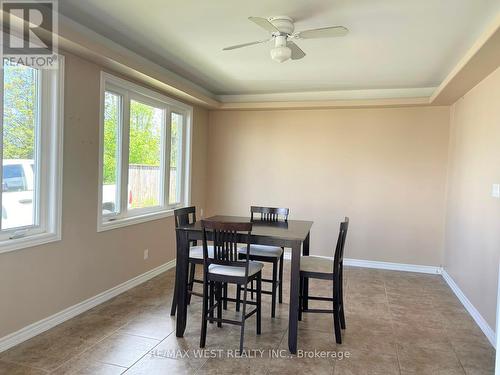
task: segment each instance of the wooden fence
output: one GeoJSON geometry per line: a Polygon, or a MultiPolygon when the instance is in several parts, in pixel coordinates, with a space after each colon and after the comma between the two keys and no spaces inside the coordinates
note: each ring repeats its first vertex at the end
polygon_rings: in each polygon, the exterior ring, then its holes
{"type": "MultiPolygon", "coordinates": [[[[160,181],[161,175],[159,166],[149,166],[145,165],[131,164],[129,167],[129,185],[132,196],[132,207],[141,207],[161,204],[158,200],[159,198],[160,181]]],[[[171,195],[175,196],[176,187],[176,176],[177,178],[176,168],[170,168],[170,189],[171,195]]]]}

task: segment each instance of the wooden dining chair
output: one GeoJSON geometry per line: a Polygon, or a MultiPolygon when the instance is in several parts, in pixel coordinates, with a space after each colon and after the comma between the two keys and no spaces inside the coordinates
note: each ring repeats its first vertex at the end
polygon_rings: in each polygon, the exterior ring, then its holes
{"type": "MultiPolygon", "coordinates": [[[[193,287],[195,283],[203,284],[203,280],[195,279],[196,265],[203,265],[203,245],[198,245],[196,240],[192,241],[190,241],[189,258],[188,260],[189,264],[189,271],[187,288],[188,292],[188,304],[190,304],[192,294],[193,295],[202,297],[202,294],[193,291],[193,287]]],[[[183,225],[192,224],[196,222],[196,206],[191,206],[174,210],[175,227],[177,228],[183,225]]],[[[177,284],[175,286],[171,309],[171,316],[175,315],[177,304],[177,284]]],[[[213,256],[213,246],[209,246],[208,248],[210,256],[213,256]]]]}
{"type": "Polygon", "coordinates": [[[333,259],[315,256],[301,256],[300,265],[299,313],[299,322],[302,318],[302,313],[333,313],[335,337],[338,344],[342,344],[341,330],[346,328],[343,297],[343,257],[345,244],[349,223],[349,219],[347,216],[341,224],[333,259]],[[304,285],[306,278],[329,280],[333,281],[333,298],[309,296],[303,292],[305,291],[304,285]],[[333,303],[333,310],[304,308],[309,300],[329,301],[333,303]]]}
{"type": "MultiPolygon", "coordinates": [[[[264,265],[259,262],[251,261],[247,251],[247,256],[242,260],[238,251],[239,247],[237,237],[238,233],[245,233],[247,237],[246,246],[249,251],[252,223],[219,222],[202,220],[203,240],[203,261],[204,269],[203,292],[202,323],[200,339],[200,348],[204,348],[206,342],[207,322],[216,321],[219,328],[224,323],[239,325],[241,329],[240,336],[240,354],[243,350],[245,322],[251,315],[256,314],[256,333],[261,334],[261,271],[264,265]],[[223,305],[223,285],[229,283],[235,284],[244,290],[242,304],[241,320],[224,319],[222,315],[223,305]],[[257,285],[255,302],[248,300],[248,283],[255,280],[257,285]],[[210,258],[208,242],[210,232],[213,243],[213,257],[210,258]],[[247,314],[246,308],[247,304],[257,306],[247,314]],[[210,289],[215,291],[215,302],[210,301],[212,294],[210,289]],[[215,308],[218,316],[214,317],[215,308]]],[[[235,299],[225,298],[235,303],[235,299]]]]}
{"type": "MultiPolygon", "coordinates": [[[[271,317],[275,318],[276,304],[276,296],[278,290],[278,297],[279,303],[282,303],[283,297],[283,271],[284,249],[278,246],[273,246],[250,244],[250,259],[254,261],[272,263],[272,279],[262,279],[263,282],[271,283],[271,291],[262,290],[262,294],[269,294],[272,296],[271,309],[271,317]]],[[[269,207],[251,206],[251,222],[258,221],[269,223],[288,222],[289,208],[275,208],[269,207]]],[[[239,249],[241,256],[245,257],[247,248],[243,247],[239,249]]],[[[241,292],[237,288],[237,300],[241,292]]],[[[236,305],[236,311],[240,311],[238,302],[236,305]]],[[[252,299],[253,297],[253,283],[251,286],[252,299]]]]}

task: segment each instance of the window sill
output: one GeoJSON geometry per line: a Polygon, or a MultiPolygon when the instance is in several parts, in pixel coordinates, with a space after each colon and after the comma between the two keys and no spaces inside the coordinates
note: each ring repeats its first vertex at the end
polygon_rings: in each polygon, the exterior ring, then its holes
{"type": "Polygon", "coordinates": [[[173,216],[174,212],[174,209],[170,209],[166,210],[158,211],[155,212],[113,220],[114,221],[106,221],[104,222],[102,217],[98,217],[98,226],[97,231],[100,232],[111,230],[119,228],[133,225],[147,222],[161,219],[173,216]]]}
{"type": "Polygon", "coordinates": [[[60,241],[61,237],[60,233],[42,233],[38,234],[35,234],[24,237],[2,241],[0,243],[0,254],[13,251],[32,247],[52,242],[60,241]]]}

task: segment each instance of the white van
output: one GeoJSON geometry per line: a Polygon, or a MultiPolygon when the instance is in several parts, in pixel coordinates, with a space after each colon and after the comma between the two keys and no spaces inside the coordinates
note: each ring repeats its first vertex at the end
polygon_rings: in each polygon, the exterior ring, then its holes
{"type": "Polygon", "coordinates": [[[2,229],[30,226],[34,224],[33,206],[35,177],[34,174],[34,164],[33,160],[27,159],[3,159],[2,188],[2,229]]]}

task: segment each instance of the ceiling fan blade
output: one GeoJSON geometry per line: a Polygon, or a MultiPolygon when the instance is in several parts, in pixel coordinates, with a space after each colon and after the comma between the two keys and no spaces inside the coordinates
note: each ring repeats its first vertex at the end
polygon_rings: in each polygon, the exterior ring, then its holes
{"type": "Polygon", "coordinates": [[[232,50],[245,47],[262,43],[269,41],[271,39],[265,39],[267,40],[263,40],[246,43],[241,44],[237,45],[230,46],[222,49],[224,50],[222,51],[231,50],[232,50]]]}
{"type": "Polygon", "coordinates": [[[342,26],[332,26],[334,27],[329,27],[307,30],[296,33],[295,37],[302,39],[324,38],[333,37],[339,37],[344,36],[348,33],[348,29],[342,26]]]}
{"type": "Polygon", "coordinates": [[[293,42],[291,41],[287,41],[287,47],[291,49],[291,59],[293,60],[297,60],[302,58],[306,56],[305,52],[293,42]]]}
{"type": "Polygon", "coordinates": [[[252,17],[252,16],[248,18],[248,19],[267,31],[271,33],[280,32],[278,28],[277,28],[270,22],[265,18],[259,17],[252,17]]]}

